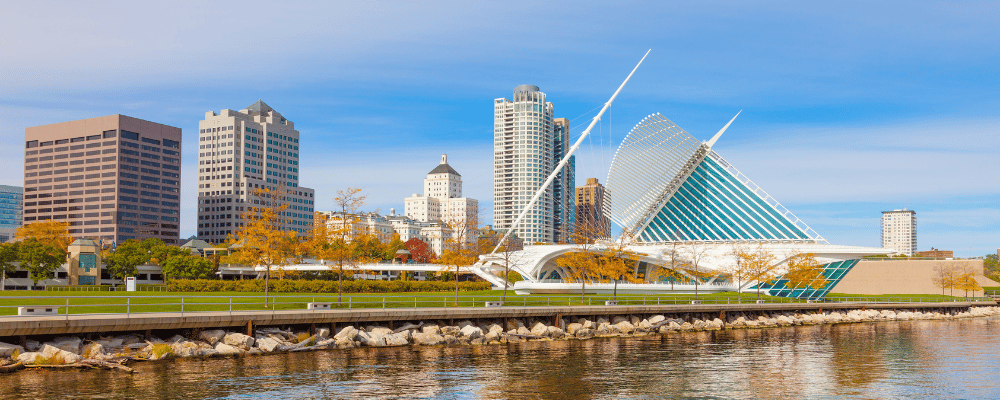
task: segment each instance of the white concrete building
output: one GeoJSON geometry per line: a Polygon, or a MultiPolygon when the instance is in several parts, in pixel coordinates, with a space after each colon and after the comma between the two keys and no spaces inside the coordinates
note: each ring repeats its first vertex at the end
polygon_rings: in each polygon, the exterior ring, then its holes
{"type": "MultiPolygon", "coordinates": [[[[452,236],[451,231],[448,226],[439,222],[423,222],[395,213],[395,209],[391,209],[390,214],[385,216],[375,213],[360,213],[349,216],[347,220],[351,224],[354,236],[365,234],[373,234],[385,243],[392,240],[394,234],[398,234],[403,242],[416,238],[421,240],[428,244],[437,255],[441,254],[447,242],[452,236]]],[[[324,215],[329,231],[335,232],[340,230],[344,221],[343,212],[320,211],[318,214],[324,215]]]]}
{"type": "MultiPolygon", "coordinates": [[[[533,85],[522,85],[515,88],[512,99],[498,98],[494,102],[494,230],[503,231],[509,230],[519,213],[528,203],[567,152],[569,137],[569,124],[567,120],[554,118],[554,104],[546,101],[546,95],[533,85]]],[[[554,243],[564,239],[572,225],[574,210],[574,176],[575,160],[571,160],[517,228],[514,232],[527,243],[554,243]]]]}
{"type": "Polygon", "coordinates": [[[198,222],[198,238],[215,243],[224,241],[243,224],[240,215],[259,201],[252,193],[254,189],[267,188],[274,190],[283,189],[287,191],[282,201],[288,205],[283,216],[283,229],[306,233],[312,229],[314,205],[314,189],[299,187],[299,134],[292,123],[260,100],[245,109],[238,111],[224,109],[217,113],[209,111],[199,125],[198,222]]]}
{"type": "MultiPolygon", "coordinates": [[[[428,173],[424,181],[424,195],[415,194],[405,199],[404,215],[412,220],[424,223],[439,223],[443,227],[449,225],[456,227],[468,225],[468,228],[477,228],[479,223],[478,212],[479,214],[478,200],[469,198],[463,197],[461,175],[448,164],[447,155],[442,155],[440,164],[428,173]]],[[[467,240],[473,240],[478,236],[477,232],[470,232],[466,236],[467,240]]]]}
{"type": "Polygon", "coordinates": [[[911,257],[917,250],[917,219],[914,211],[904,208],[891,211],[886,211],[882,212],[881,229],[882,248],[894,250],[911,257]]]}

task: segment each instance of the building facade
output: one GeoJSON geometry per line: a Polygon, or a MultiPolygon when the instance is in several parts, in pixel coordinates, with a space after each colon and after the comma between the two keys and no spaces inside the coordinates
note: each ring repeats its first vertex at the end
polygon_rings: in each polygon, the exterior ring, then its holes
{"type": "MultiPolygon", "coordinates": [[[[445,225],[472,231],[478,229],[478,200],[469,198],[463,196],[461,175],[448,164],[447,155],[442,155],[440,164],[428,173],[424,181],[424,195],[414,194],[404,200],[404,213],[406,217],[421,222],[440,222],[445,225]]],[[[473,238],[477,235],[467,235],[473,238]]]]}
{"type": "MultiPolygon", "coordinates": [[[[452,237],[452,231],[447,225],[437,221],[424,222],[402,215],[396,214],[395,209],[391,209],[390,214],[385,216],[372,212],[363,212],[355,214],[348,214],[345,219],[344,213],[340,212],[321,211],[317,212],[326,223],[330,232],[345,232],[345,223],[351,225],[350,237],[356,237],[366,234],[375,235],[381,242],[389,242],[397,233],[403,243],[416,237],[429,245],[436,255],[441,255],[448,242],[452,237]]],[[[478,233],[473,237],[478,237],[478,233]]],[[[332,237],[336,233],[331,233],[332,237]]]]}
{"type": "Polygon", "coordinates": [[[891,211],[886,211],[882,212],[881,228],[882,248],[893,250],[908,256],[913,256],[917,251],[917,218],[914,211],[905,208],[891,211]]]}
{"type": "Polygon", "coordinates": [[[169,244],[179,244],[181,140],[182,129],[122,115],[121,114],[26,128],[25,133],[25,163],[23,220],[26,224],[47,220],[69,222],[69,233],[76,238],[89,238],[107,241],[119,241],[130,239],[158,238],[169,244]]]}
{"type": "Polygon", "coordinates": [[[605,189],[603,185],[599,183],[598,178],[588,178],[586,185],[577,187],[575,191],[576,195],[576,204],[575,217],[578,224],[586,226],[587,233],[602,238],[609,238],[611,234],[610,222],[607,217],[605,208],[607,199],[605,195],[605,189]]]}
{"type": "MultiPolygon", "coordinates": [[[[533,85],[522,85],[515,88],[511,99],[499,98],[494,100],[494,229],[505,232],[510,229],[520,213],[552,172],[568,150],[569,128],[568,120],[554,118],[554,104],[546,101],[546,95],[533,85]]],[[[564,238],[573,221],[574,163],[569,163],[560,173],[554,183],[547,188],[514,232],[527,243],[553,243],[564,238]]]]}
{"type": "Polygon", "coordinates": [[[0,185],[0,243],[4,243],[14,238],[17,230],[22,224],[23,192],[23,188],[14,186],[0,185]]]}
{"type": "Polygon", "coordinates": [[[278,201],[288,206],[282,213],[282,229],[306,233],[312,229],[314,205],[314,190],[299,186],[299,159],[300,136],[293,123],[260,100],[240,111],[224,109],[217,113],[209,111],[199,125],[198,238],[213,243],[223,242],[244,224],[241,215],[249,209],[266,202],[255,195],[256,190],[265,189],[281,194],[278,201]]]}

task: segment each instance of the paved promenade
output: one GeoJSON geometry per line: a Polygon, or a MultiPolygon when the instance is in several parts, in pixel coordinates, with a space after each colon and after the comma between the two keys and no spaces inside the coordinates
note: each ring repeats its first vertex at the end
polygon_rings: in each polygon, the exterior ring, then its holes
{"type": "Polygon", "coordinates": [[[573,316],[640,315],[665,314],[704,313],[714,314],[740,312],[845,310],[858,309],[887,309],[902,310],[925,309],[964,309],[974,306],[995,306],[996,302],[945,302],[941,303],[790,303],[746,304],[660,305],[503,307],[405,308],[333,310],[315,311],[303,310],[161,313],[106,314],[93,314],[49,316],[0,316],[0,336],[19,336],[117,332],[175,329],[247,327],[248,323],[258,326],[304,325],[315,324],[365,324],[378,322],[389,323],[401,321],[484,319],[521,318],[559,318],[573,316]]]}

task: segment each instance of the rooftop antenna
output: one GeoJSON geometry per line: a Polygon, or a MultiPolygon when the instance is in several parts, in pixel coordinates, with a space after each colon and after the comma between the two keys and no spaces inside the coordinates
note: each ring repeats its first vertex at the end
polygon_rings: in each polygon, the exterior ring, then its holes
{"type": "Polygon", "coordinates": [[[521,212],[517,218],[494,249],[491,254],[496,253],[518,226],[527,213],[533,206],[561,171],[563,167],[567,164],[570,158],[589,134],[592,129],[600,120],[603,115],[644,60],[651,50],[650,48],[610,98],[604,105],[598,114],[594,117],[589,125],[555,168],[548,178],[538,190],[529,202],[521,212]]]}

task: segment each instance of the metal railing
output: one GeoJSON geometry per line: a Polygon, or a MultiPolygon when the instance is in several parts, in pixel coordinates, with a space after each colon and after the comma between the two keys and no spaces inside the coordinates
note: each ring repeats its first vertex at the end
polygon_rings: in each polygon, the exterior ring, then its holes
{"type": "MultiPolygon", "coordinates": [[[[45,291],[65,291],[69,292],[86,291],[106,292],[113,291],[117,291],[121,292],[126,290],[125,284],[120,284],[116,286],[105,285],[97,286],[82,286],[68,285],[64,286],[60,285],[45,286],[45,291]]],[[[136,291],[141,292],[167,292],[167,285],[161,285],[145,284],[143,285],[137,285],[136,291]]]]}
{"type": "MultiPolygon", "coordinates": [[[[300,311],[306,309],[307,303],[329,303],[331,309],[349,310],[354,309],[485,307],[487,302],[500,302],[503,297],[496,295],[463,295],[385,296],[355,295],[345,296],[338,302],[336,295],[303,295],[239,296],[146,296],[20,296],[0,297],[0,316],[16,315],[18,307],[46,307],[57,308],[59,315],[81,314],[94,315],[164,313],[221,312],[300,311]]],[[[503,306],[530,307],[559,306],[602,306],[608,301],[616,301],[618,305],[658,305],[705,304],[739,304],[737,297],[669,296],[623,295],[616,298],[609,295],[590,295],[583,299],[578,296],[569,295],[535,296],[508,296],[503,306]]],[[[989,298],[953,298],[949,299],[920,297],[836,297],[816,301],[827,303],[855,303],[874,304],[964,301],[994,301],[989,298]]],[[[803,299],[779,297],[770,297],[759,300],[754,296],[743,296],[742,304],[773,304],[806,303],[803,299]]],[[[323,310],[310,310],[317,313],[323,310]]]]}

